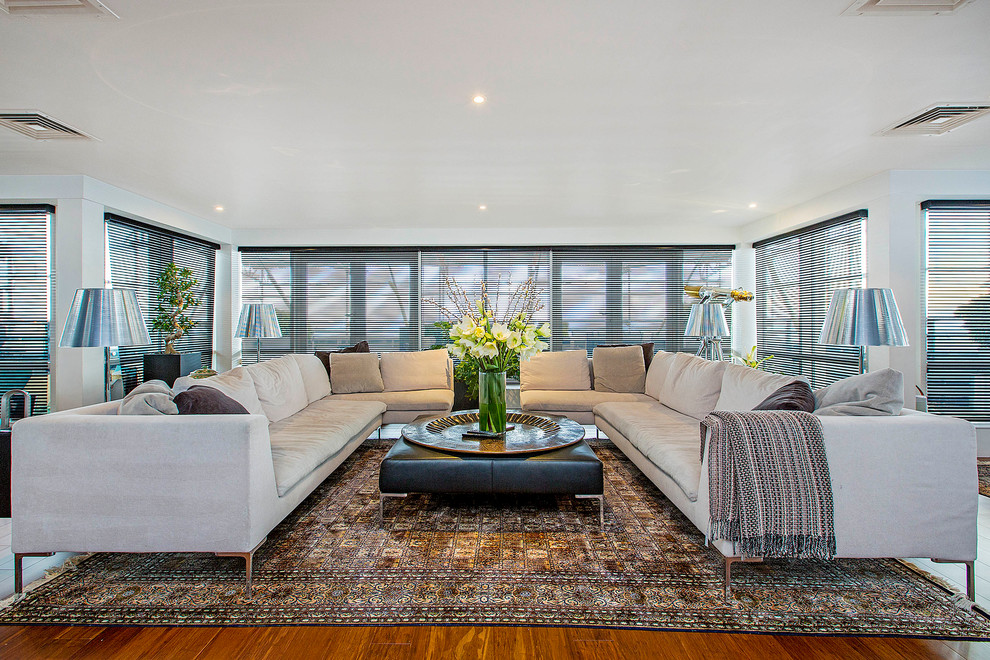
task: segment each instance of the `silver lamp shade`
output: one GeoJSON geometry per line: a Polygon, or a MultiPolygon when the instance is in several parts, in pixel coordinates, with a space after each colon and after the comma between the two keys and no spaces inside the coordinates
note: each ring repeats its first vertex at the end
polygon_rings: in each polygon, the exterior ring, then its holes
{"type": "Polygon", "coordinates": [[[833,292],[819,340],[819,344],[861,346],[909,346],[907,335],[891,289],[887,288],[843,288],[833,292]]]}
{"type": "Polygon", "coordinates": [[[252,304],[243,304],[240,314],[236,336],[238,338],[278,338],[282,335],[273,304],[256,303],[252,304]]]}
{"type": "Polygon", "coordinates": [[[723,305],[719,303],[693,303],[691,308],[684,334],[685,337],[727,337],[730,333],[724,313],[723,305]]]}
{"type": "Polygon", "coordinates": [[[134,289],[81,288],[76,291],[59,343],[59,347],[101,347],[147,345],[152,343],[134,289]]]}

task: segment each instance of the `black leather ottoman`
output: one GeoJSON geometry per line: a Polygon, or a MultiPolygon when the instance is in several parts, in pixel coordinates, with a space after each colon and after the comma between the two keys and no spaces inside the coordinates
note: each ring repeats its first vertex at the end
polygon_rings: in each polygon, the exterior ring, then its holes
{"type": "Polygon", "coordinates": [[[404,497],[410,492],[431,493],[525,494],[569,494],[581,498],[596,498],[599,502],[600,526],[604,525],[603,500],[603,464],[584,440],[565,448],[537,454],[496,456],[446,453],[410,443],[400,438],[383,459],[380,469],[380,509],[383,519],[385,497],[404,497]]]}

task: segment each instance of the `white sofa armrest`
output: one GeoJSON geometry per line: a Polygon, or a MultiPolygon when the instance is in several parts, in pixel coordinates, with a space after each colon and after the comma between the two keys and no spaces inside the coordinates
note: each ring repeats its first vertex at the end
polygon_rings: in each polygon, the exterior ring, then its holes
{"type": "Polygon", "coordinates": [[[267,418],[257,415],[132,416],[61,413],[22,420],[14,426],[12,449],[12,548],[14,552],[83,551],[159,552],[164,551],[251,551],[271,528],[276,493],[267,418]]]}

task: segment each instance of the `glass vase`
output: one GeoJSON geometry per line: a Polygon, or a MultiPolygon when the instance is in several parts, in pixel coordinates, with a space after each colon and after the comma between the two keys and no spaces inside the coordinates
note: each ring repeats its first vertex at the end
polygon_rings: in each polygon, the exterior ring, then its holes
{"type": "Polygon", "coordinates": [[[506,427],[506,374],[503,370],[498,372],[484,371],[479,371],[479,430],[501,434],[505,433],[506,427]]]}

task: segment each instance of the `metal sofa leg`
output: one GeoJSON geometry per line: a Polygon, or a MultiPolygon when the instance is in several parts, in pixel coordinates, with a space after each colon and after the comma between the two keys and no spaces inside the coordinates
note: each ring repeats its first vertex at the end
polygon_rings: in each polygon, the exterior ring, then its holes
{"type": "Polygon", "coordinates": [[[589,495],[584,495],[578,494],[574,496],[579,499],[597,499],[599,506],[600,529],[604,530],[604,494],[598,495],[593,494],[589,495]]]}
{"type": "Polygon", "coordinates": [[[56,552],[42,552],[38,553],[14,553],[14,585],[16,594],[21,594],[23,591],[23,578],[22,559],[25,557],[44,557],[53,556],[56,552]]]}
{"type": "Polygon", "coordinates": [[[380,493],[380,515],[383,526],[384,524],[384,503],[386,498],[403,498],[407,497],[408,493],[380,493]]]}
{"type": "Polygon", "coordinates": [[[969,600],[975,602],[976,597],[975,576],[975,561],[956,560],[946,559],[941,559],[931,558],[932,563],[961,563],[966,565],[966,595],[969,600]]]}
{"type": "Polygon", "coordinates": [[[251,598],[252,592],[253,560],[253,554],[267,541],[267,536],[249,552],[214,552],[215,556],[224,557],[242,557],[245,561],[246,576],[245,589],[245,594],[246,598],[251,598]]]}
{"type": "Polygon", "coordinates": [[[732,564],[737,562],[750,563],[756,563],[764,561],[762,557],[758,557],[724,556],[724,598],[727,600],[731,598],[731,576],[732,564]]]}

